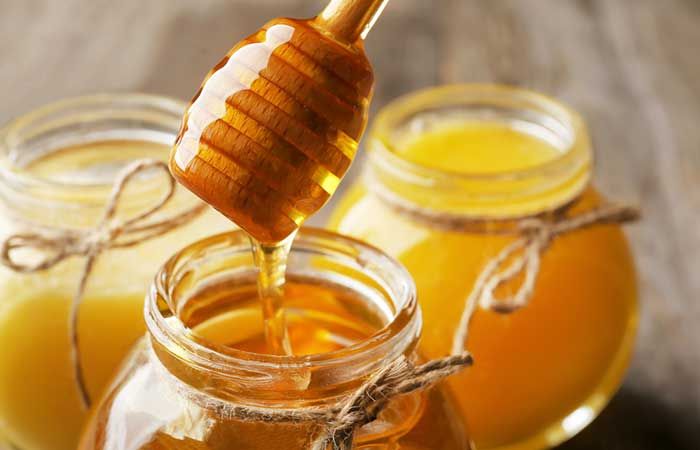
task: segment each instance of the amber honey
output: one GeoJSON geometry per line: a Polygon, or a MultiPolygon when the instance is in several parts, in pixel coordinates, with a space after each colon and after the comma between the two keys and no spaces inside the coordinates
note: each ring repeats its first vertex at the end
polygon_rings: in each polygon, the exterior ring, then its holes
{"type": "Polygon", "coordinates": [[[326,33],[318,20],[277,19],[269,23],[258,32],[236,45],[207,76],[184,118],[181,132],[171,157],[171,171],[180,182],[262,242],[276,242],[285,238],[330,198],[353,160],[359,139],[364,131],[373,83],[372,71],[361,44],[341,42],[326,33]]]}
{"type": "MultiPolygon", "coordinates": [[[[139,345],[95,412],[78,449],[142,450],[151,449],[218,449],[280,450],[309,448],[320,427],[315,423],[285,423],[247,422],[237,419],[233,409],[247,404],[270,409],[332,404],[357,388],[368,375],[399,354],[412,354],[420,325],[412,287],[403,269],[360,244],[325,232],[303,229],[291,254],[290,268],[281,295],[281,307],[285,309],[288,337],[295,356],[270,355],[255,271],[240,265],[251,264],[247,239],[242,233],[216,236],[184,250],[166,265],[168,271],[157,276],[156,295],[147,299],[148,340],[139,345]],[[355,258],[361,258],[368,266],[359,266],[355,258]]],[[[377,420],[358,431],[353,449],[462,450],[470,446],[461,423],[455,420],[451,403],[438,388],[429,393],[407,395],[394,400],[377,420]]]]}
{"type": "MultiPolygon", "coordinates": [[[[301,356],[332,352],[352,345],[366,339],[384,326],[387,319],[377,311],[369,309],[370,305],[351,290],[330,284],[314,284],[293,278],[287,281],[282,289],[280,307],[286,311],[286,323],[290,346],[296,356],[301,356]]],[[[207,308],[184,312],[184,323],[189,325],[195,338],[249,352],[264,354],[269,353],[263,323],[263,315],[256,283],[234,286],[223,299],[220,292],[201,293],[205,304],[207,308]],[[216,315],[210,319],[211,311],[215,311],[216,315]]]]}
{"type": "MultiPolygon", "coordinates": [[[[438,390],[421,397],[398,403],[391,409],[385,414],[398,416],[405,421],[399,424],[401,428],[393,429],[393,433],[366,435],[357,439],[353,448],[359,450],[464,450],[471,448],[463,435],[455,430],[460,425],[454,423],[449,404],[438,390]],[[414,416],[405,416],[407,408],[414,416]],[[399,431],[399,436],[394,435],[399,431]]],[[[284,450],[308,448],[308,435],[313,432],[313,427],[257,425],[231,421],[226,423],[222,423],[209,430],[207,442],[203,442],[189,438],[180,439],[164,433],[155,435],[146,443],[133,450],[230,450],[232,441],[238,445],[236,449],[255,449],[284,450]]],[[[96,446],[78,448],[107,448],[96,446]]]]}
{"type": "MultiPolygon", "coordinates": [[[[513,220],[575,203],[572,214],[591,208],[604,200],[587,184],[590,177],[590,149],[583,124],[574,113],[555,102],[527,91],[488,85],[443,87],[419,93],[396,102],[379,115],[370,142],[370,165],[363,180],[351,190],[334,213],[332,227],[378,246],[404,263],[416,281],[425,320],[421,349],[429,357],[438,357],[450,351],[452,339],[467,298],[480,271],[513,237],[506,232],[513,220]],[[438,226],[438,217],[464,221],[464,231],[448,231],[438,226]]],[[[597,414],[620,384],[632,352],[637,318],[635,271],[627,243],[618,226],[602,226],[558,238],[543,256],[534,294],[527,306],[509,315],[480,309],[474,315],[466,344],[476,360],[473,367],[445,381],[478,448],[523,449],[550,447],[583,429],[597,414]]],[[[498,290],[497,295],[505,295],[517,288],[517,281],[498,290]]]]}

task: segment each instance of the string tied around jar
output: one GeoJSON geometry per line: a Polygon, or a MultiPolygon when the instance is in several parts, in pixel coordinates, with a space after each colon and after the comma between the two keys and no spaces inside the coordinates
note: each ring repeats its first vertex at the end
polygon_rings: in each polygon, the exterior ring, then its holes
{"type": "Polygon", "coordinates": [[[465,304],[459,324],[453,338],[452,351],[455,352],[464,347],[470,323],[477,306],[500,313],[511,313],[527,305],[535,290],[537,277],[539,273],[541,258],[554,239],[564,234],[598,225],[611,224],[620,224],[638,220],[640,216],[639,209],[630,206],[607,203],[584,212],[570,216],[564,214],[566,209],[556,214],[550,219],[530,217],[521,219],[516,226],[517,232],[520,236],[489,260],[479,274],[465,304]],[[500,298],[496,294],[497,288],[513,281],[520,276],[524,279],[513,293],[500,298]]]}
{"type": "MultiPolygon", "coordinates": [[[[357,429],[376,420],[392,399],[398,396],[409,394],[429,388],[443,379],[473,364],[473,359],[469,352],[462,350],[456,354],[417,365],[407,357],[402,355],[375,373],[356,390],[335,405],[291,408],[269,408],[246,405],[234,405],[224,404],[203,393],[194,394],[188,389],[182,389],[182,393],[216,411],[217,415],[246,422],[257,423],[314,423],[318,425],[319,433],[310,446],[310,450],[326,450],[330,444],[332,450],[352,450],[355,433],[357,429]]],[[[171,374],[166,374],[178,384],[181,383],[171,374]]]]}
{"type": "Polygon", "coordinates": [[[324,431],[312,446],[312,450],[325,450],[330,443],[335,450],[348,450],[352,449],[355,432],[358,428],[374,421],[388,404],[391,399],[397,396],[408,394],[428,388],[445,378],[473,364],[473,357],[467,352],[463,350],[446,358],[432,360],[416,367],[408,358],[402,356],[377,373],[351,395],[336,409],[324,426],[324,431]]]}
{"type": "Polygon", "coordinates": [[[152,220],[173,198],[176,190],[176,183],[165,162],[152,159],[142,159],[133,162],[126,166],[118,173],[107,201],[101,218],[95,227],[84,230],[55,230],[51,232],[24,232],[11,235],[4,240],[0,248],[0,261],[11,270],[21,273],[31,273],[47,270],[72,256],[82,256],[86,258],[70,308],[69,329],[71,344],[71,360],[75,382],[80,398],[82,406],[86,409],[90,406],[91,400],[86,386],[80,354],[78,327],[79,312],[87,282],[99,255],[108,250],[132,247],[164,234],[191,221],[206,209],[207,205],[201,203],[180,213],[162,219],[152,220]],[[130,218],[120,219],[116,216],[119,204],[128,184],[139,174],[152,169],[158,169],[164,172],[168,181],[166,190],[156,203],[142,212],[130,218]],[[20,260],[15,257],[17,250],[34,250],[38,256],[29,262],[20,260]]]}

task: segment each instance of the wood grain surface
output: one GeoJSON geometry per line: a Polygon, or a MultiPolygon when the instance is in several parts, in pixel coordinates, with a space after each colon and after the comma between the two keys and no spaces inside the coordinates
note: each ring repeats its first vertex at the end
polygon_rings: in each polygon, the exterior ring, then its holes
{"type": "MultiPolygon", "coordinates": [[[[405,92],[440,83],[479,81],[503,82],[530,87],[563,99],[584,114],[592,130],[597,156],[597,185],[610,196],[643,205],[645,221],[629,228],[639,268],[643,313],[637,354],[624,387],[600,419],[562,449],[700,449],[700,88],[700,0],[393,0],[369,37],[367,45],[378,79],[374,109],[405,92]]],[[[189,99],[205,73],[234,43],[274,16],[311,16],[322,7],[320,0],[0,0],[0,122],[56,99],[103,91],[144,91],[189,99]]],[[[356,175],[361,161],[352,170],[356,175]]]]}

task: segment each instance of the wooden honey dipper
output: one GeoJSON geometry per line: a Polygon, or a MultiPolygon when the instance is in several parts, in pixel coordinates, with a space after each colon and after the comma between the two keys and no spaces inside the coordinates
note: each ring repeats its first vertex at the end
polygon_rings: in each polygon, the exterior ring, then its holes
{"type": "Polygon", "coordinates": [[[322,13],[313,19],[301,20],[280,18],[270,21],[259,31],[235,45],[208,74],[185,115],[180,133],[171,154],[170,169],[178,181],[244,229],[260,243],[280,242],[300,226],[303,220],[320,209],[333,193],[352,162],[365,127],[374,83],[373,72],[363,48],[363,40],[389,0],[331,0],[322,13]]]}

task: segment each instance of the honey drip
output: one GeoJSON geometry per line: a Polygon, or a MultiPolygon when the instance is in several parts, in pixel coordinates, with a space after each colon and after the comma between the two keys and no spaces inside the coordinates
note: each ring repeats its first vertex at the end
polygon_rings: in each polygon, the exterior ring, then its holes
{"type": "Polygon", "coordinates": [[[310,20],[274,19],[257,32],[239,43],[210,71],[185,114],[180,132],[170,157],[171,172],[178,181],[250,234],[260,274],[259,287],[270,352],[278,354],[291,354],[281,303],[287,255],[294,233],[308,217],[320,209],[332,195],[354,159],[359,140],[365,129],[373,85],[373,73],[363,47],[363,40],[388,0],[332,0],[319,16],[310,20]]]}
{"type": "Polygon", "coordinates": [[[292,242],[296,232],[295,232],[279,243],[271,244],[263,244],[251,237],[251,243],[254,251],[255,263],[259,271],[257,280],[258,294],[261,304],[264,327],[264,333],[269,353],[279,355],[289,355],[293,354],[288,332],[284,308],[283,309],[285,276],[287,261],[292,242]]]}

